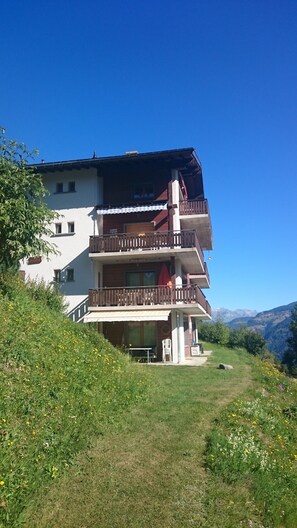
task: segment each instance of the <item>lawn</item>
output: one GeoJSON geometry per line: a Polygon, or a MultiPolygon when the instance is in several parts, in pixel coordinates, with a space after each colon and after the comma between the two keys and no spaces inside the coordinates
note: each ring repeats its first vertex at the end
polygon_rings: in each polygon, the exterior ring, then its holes
{"type": "Polygon", "coordinates": [[[245,353],[230,351],[217,346],[204,367],[180,367],[144,366],[140,368],[150,370],[152,381],[149,398],[126,412],[114,423],[108,424],[97,438],[93,435],[91,447],[87,451],[81,452],[75,463],[63,477],[44,487],[40,494],[41,498],[28,506],[24,525],[28,528],[48,528],[61,527],[65,528],[174,527],[200,526],[205,528],[251,526],[248,522],[252,519],[255,527],[261,525],[261,514],[257,509],[247,482],[239,490],[221,481],[218,489],[218,477],[206,468],[206,445],[214,423],[229,403],[246,394],[253,383],[252,358],[245,353]],[[217,366],[220,361],[233,364],[234,369],[230,371],[219,370],[217,366]]]}
{"type": "Polygon", "coordinates": [[[22,283],[5,279],[0,285],[0,356],[1,362],[0,379],[3,389],[0,400],[0,528],[150,528],[154,527],[171,528],[197,527],[206,528],[297,528],[297,510],[295,506],[297,492],[297,383],[278,371],[271,362],[261,361],[241,350],[229,350],[217,345],[204,344],[214,352],[202,367],[142,365],[133,363],[99,334],[71,322],[61,314],[57,294],[41,286],[28,288],[22,283]],[[222,370],[217,368],[220,362],[233,364],[234,370],[222,370]]]}

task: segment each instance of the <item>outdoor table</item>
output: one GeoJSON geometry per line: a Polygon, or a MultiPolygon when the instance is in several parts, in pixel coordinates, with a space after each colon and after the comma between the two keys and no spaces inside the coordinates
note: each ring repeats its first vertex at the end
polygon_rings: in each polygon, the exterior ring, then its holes
{"type": "Polygon", "coordinates": [[[141,351],[146,352],[146,356],[141,357],[138,359],[147,359],[147,363],[151,363],[150,352],[153,350],[152,347],[133,347],[128,349],[129,353],[135,351],[141,351]]]}

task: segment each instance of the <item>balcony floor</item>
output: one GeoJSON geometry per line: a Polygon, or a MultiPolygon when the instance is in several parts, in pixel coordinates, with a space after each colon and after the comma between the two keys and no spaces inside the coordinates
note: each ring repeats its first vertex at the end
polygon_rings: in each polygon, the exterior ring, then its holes
{"type": "Polygon", "coordinates": [[[152,262],[161,262],[169,259],[174,256],[179,258],[182,264],[188,273],[195,274],[199,273],[203,274],[204,270],[204,265],[196,248],[171,248],[166,247],[159,249],[137,249],[128,251],[101,253],[89,253],[90,258],[101,262],[104,264],[126,263],[133,262],[138,263],[151,261],[152,262]]]}

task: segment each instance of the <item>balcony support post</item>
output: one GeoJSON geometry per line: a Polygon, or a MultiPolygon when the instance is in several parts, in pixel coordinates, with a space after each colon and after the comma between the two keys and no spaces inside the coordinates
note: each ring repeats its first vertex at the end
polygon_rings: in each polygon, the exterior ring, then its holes
{"type": "Polygon", "coordinates": [[[175,261],[175,273],[176,277],[175,282],[177,287],[182,287],[182,268],[180,260],[176,258],[175,261]]]}
{"type": "Polygon", "coordinates": [[[185,347],[185,340],[184,331],[183,316],[182,312],[177,312],[177,319],[178,339],[178,363],[180,363],[184,361],[185,357],[185,351],[184,353],[185,347]]]}
{"type": "Polygon", "coordinates": [[[179,205],[179,194],[180,190],[179,181],[179,177],[178,170],[176,169],[172,169],[171,173],[172,177],[172,205],[177,205],[177,208],[173,208],[173,231],[180,231],[179,205]]]}
{"type": "Polygon", "coordinates": [[[172,330],[171,334],[172,346],[172,359],[173,363],[178,363],[178,356],[179,358],[178,349],[178,338],[177,317],[177,313],[175,309],[171,313],[171,318],[172,330]]]}

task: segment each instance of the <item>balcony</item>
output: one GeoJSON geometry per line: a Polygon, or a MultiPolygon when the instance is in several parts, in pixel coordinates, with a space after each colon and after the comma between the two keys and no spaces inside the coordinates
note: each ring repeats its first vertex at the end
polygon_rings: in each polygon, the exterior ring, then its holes
{"type": "Polygon", "coordinates": [[[204,271],[201,275],[200,273],[196,274],[190,274],[190,280],[192,284],[195,284],[201,288],[210,288],[210,279],[207,264],[208,263],[204,262],[204,271]]]}
{"type": "Polygon", "coordinates": [[[211,309],[204,295],[196,284],[188,287],[172,287],[164,286],[142,287],[133,288],[131,287],[113,288],[93,289],[89,290],[89,309],[93,311],[97,309],[109,307],[121,307],[138,309],[147,308],[153,308],[157,307],[162,308],[168,307],[171,309],[175,307],[183,311],[193,315],[202,315],[206,314],[211,315],[211,309]]]}
{"type": "Polygon", "coordinates": [[[180,216],[181,226],[187,229],[195,229],[198,234],[200,244],[203,249],[211,250],[213,248],[212,241],[212,230],[209,209],[207,200],[186,200],[180,202],[179,210],[180,216]]]}
{"type": "Polygon", "coordinates": [[[193,230],[184,230],[182,231],[151,232],[141,235],[130,233],[124,233],[113,235],[90,236],[89,255],[91,258],[98,259],[104,263],[136,262],[161,261],[174,256],[178,256],[188,273],[205,274],[204,257],[196,232],[193,230]]]}

